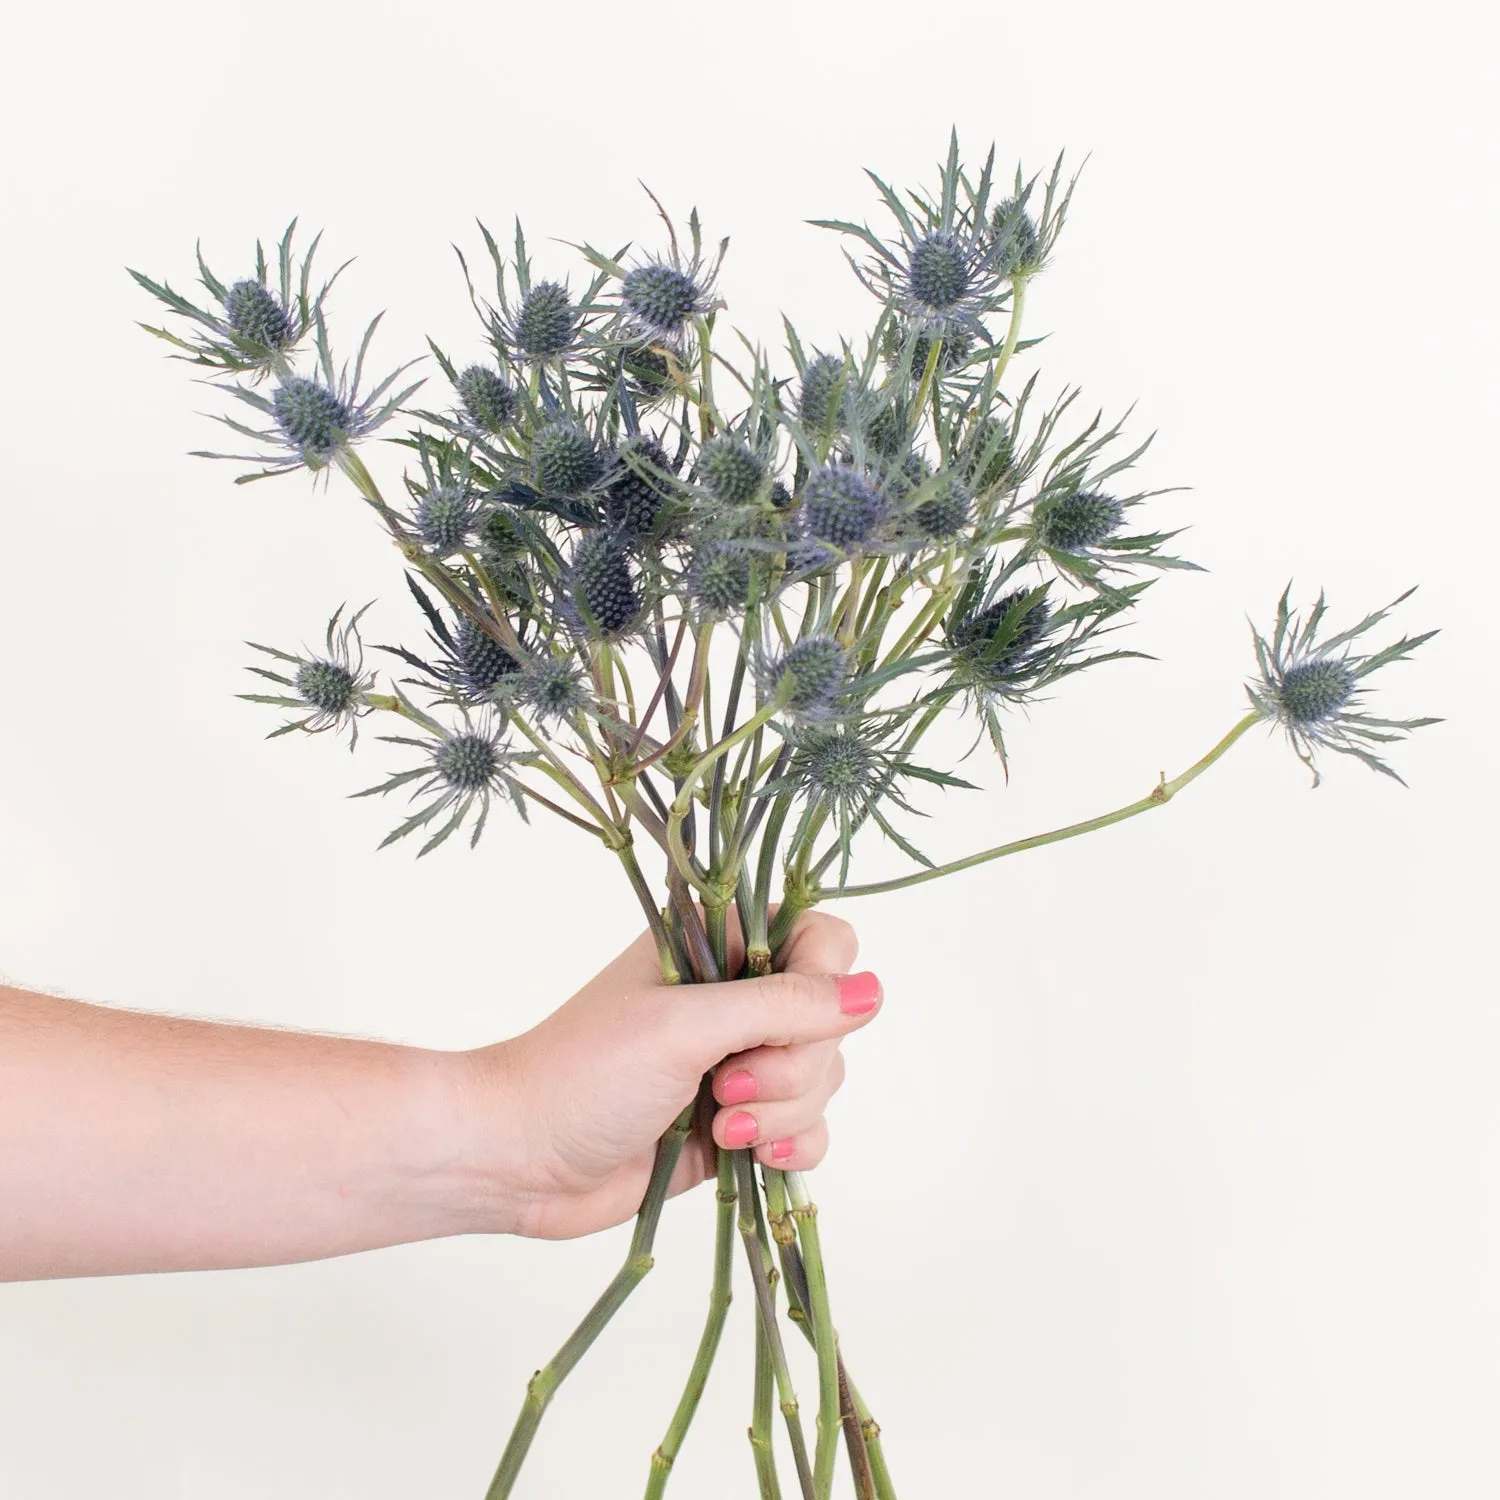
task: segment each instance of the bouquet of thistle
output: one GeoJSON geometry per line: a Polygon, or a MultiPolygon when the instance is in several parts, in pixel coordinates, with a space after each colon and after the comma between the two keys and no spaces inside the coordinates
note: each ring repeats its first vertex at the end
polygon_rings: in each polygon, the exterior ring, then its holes
{"type": "MultiPolygon", "coordinates": [[[[850,266],[876,303],[872,329],[834,350],[809,349],[787,322],[788,370],[743,336],[723,337],[719,281],[727,240],[707,254],[695,210],[685,246],[664,209],[664,244],[649,254],[574,246],[588,268],[584,287],[536,275],[519,224],[510,258],[481,224],[495,291],[482,295],[458,253],[487,349],[463,367],[430,345],[452,394],[438,411],[415,407],[405,366],[365,389],[371,322],[351,364],[335,362],[324,312],[334,276],[317,285],[288,228],[272,266],[259,245],[250,275],[226,284],[197,259],[207,306],[132,272],[181,321],[154,329],[239,404],[221,421],[259,447],[245,481],[299,471],[347,477],[396,543],[426,638],[378,648],[393,663],[385,686],[367,665],[358,612],[334,611],[319,651],[258,647],[274,692],[242,695],[291,713],[274,732],[347,733],[377,715],[409,762],[363,795],[405,792],[409,810],[384,843],[416,837],[424,855],[462,831],[476,845],[498,798],[522,817],[544,808],[611,852],[640,903],[669,983],[727,979],[729,908],[744,934],[744,973],[768,973],[798,915],[819,902],[901,889],[1162,808],[1258,724],[1280,731],[1310,768],[1331,751],[1392,775],[1379,749],[1432,719],[1385,720],[1367,712],[1368,678],[1430,637],[1364,647],[1387,608],[1330,633],[1323,599],[1296,613],[1284,593],[1269,631],[1255,631],[1248,711],[1194,764],[1130,804],[1064,827],[936,864],[911,841],[914,797],[972,784],[923,759],[927,734],[944,715],[965,716],[1005,767],[1007,717],[1078,671],[1135,654],[1104,642],[1140,603],[1155,570],[1193,567],[1167,550],[1175,534],[1136,525],[1150,492],[1130,492],[1124,477],[1142,453],[1099,417],[1071,426],[1076,388],[1047,404],[1013,378],[1029,288],[1056,248],[1074,187],[1060,175],[996,183],[993,148],[977,176],[963,168],[955,133],[932,189],[898,193],[870,173],[890,222],[884,233],[846,220],[814,221],[851,241],[850,266]],[[400,415],[407,419],[405,496],[386,496],[358,454],[359,443],[400,415]],[[873,829],[912,863],[908,874],[853,884],[855,842],[873,829]]],[[[762,1497],[781,1494],[772,1418],[780,1410],[801,1500],[828,1500],[842,1452],[861,1500],[895,1495],[878,1428],[836,1340],[816,1209],[799,1174],[761,1166],[744,1150],[719,1152],[711,1309],[672,1421],[647,1465],[646,1499],[662,1496],[721,1340],[739,1237],[757,1305],[751,1447],[762,1497]],[[788,1314],[816,1355],[816,1419],[807,1439],[776,1308],[784,1289],[788,1314]]],[[[668,1183],[695,1114],[689,1106],[663,1138],[624,1264],[576,1330],[531,1381],[487,1498],[508,1497],[555,1391],[646,1274],[668,1183]]]]}

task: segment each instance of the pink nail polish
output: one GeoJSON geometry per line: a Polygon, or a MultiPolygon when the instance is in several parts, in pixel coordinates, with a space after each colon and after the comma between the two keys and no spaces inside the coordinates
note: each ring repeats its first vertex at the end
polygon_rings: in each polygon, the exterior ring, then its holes
{"type": "Polygon", "coordinates": [[[740,1148],[748,1145],[755,1140],[758,1134],[758,1124],[754,1116],[744,1112],[740,1112],[730,1117],[725,1126],[724,1135],[726,1146],[730,1148],[740,1148]]]}
{"type": "Polygon", "coordinates": [[[784,1160],[793,1155],[795,1150],[795,1143],[791,1138],[775,1141],[772,1146],[772,1153],[773,1159],[784,1160]]]}
{"type": "Polygon", "coordinates": [[[853,1016],[865,1015],[875,1009],[883,994],[879,979],[873,972],[866,971],[839,977],[838,982],[840,1009],[845,1014],[853,1016]]]}
{"type": "Polygon", "coordinates": [[[754,1077],[748,1070],[739,1069],[730,1073],[722,1080],[721,1089],[722,1102],[727,1105],[741,1104],[755,1099],[759,1088],[754,1077]]]}

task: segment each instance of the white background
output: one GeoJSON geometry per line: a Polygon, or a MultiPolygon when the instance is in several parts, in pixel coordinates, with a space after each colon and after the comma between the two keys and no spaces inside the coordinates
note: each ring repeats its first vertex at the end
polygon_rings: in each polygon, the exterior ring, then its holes
{"type": "MultiPolygon", "coordinates": [[[[213,396],[131,323],[154,315],[123,266],[190,284],[195,238],[227,279],[294,214],[325,230],[330,262],[358,253],[336,302],[342,334],[389,306],[377,350],[394,363],[430,332],[462,359],[479,352],[450,247],[523,216],[543,274],[578,273],[558,239],[654,243],[655,222],[636,178],[733,241],[724,282],[733,322],[774,345],[784,309],[817,344],[864,327],[871,309],[814,217],[876,214],[865,165],[897,184],[928,181],[955,121],[972,160],[1088,160],[1061,252],[1031,297],[1043,378],[1159,434],[1142,478],[1191,488],[1160,503],[1209,574],[1169,576],[1144,606],[1133,644],[1158,656],[1081,678],[1015,728],[1010,787],[943,800],[924,842],[947,856],[1124,803],[1196,758],[1242,711],[1250,612],[1263,621],[1289,575],[1347,619],[1421,582],[1400,623],[1445,634],[1387,680],[1386,709],[1448,718],[1396,752],[1410,792],[1340,761],[1315,794],[1290,753],[1258,732],[1161,816],[854,909],[888,1012],[856,1042],[818,1190],[846,1351],[877,1412],[903,1500],[963,1493],[1041,1500],[1308,1500],[1500,1493],[1497,1026],[1486,929],[1493,910],[1494,175],[1487,18],[1458,4],[783,6],[184,5],[34,7],[7,22],[0,173],[4,528],[0,554],[0,964],[14,981],[116,1003],[465,1046],[518,1030],[568,994],[638,923],[614,870],[562,830],[500,822],[477,854],[373,852],[395,809],[345,799],[389,764],[321,741],[263,743],[269,712],[243,703],[245,638],[311,643],[334,604],[380,596],[374,638],[413,628],[392,555],[347,489],[312,492],[303,476],[245,489],[186,449],[216,445],[213,396]]],[[[11,1500],[399,1500],[480,1495],[527,1377],[573,1323],[623,1251],[617,1233],[569,1246],[453,1240],[295,1268],[0,1288],[0,1494],[11,1500]]],[[[669,1211],[655,1275],[560,1397],[537,1445],[525,1496],[635,1495],[689,1362],[707,1287],[709,1198],[669,1211]]],[[[671,1493],[751,1497],[745,1295],[671,1493]]]]}

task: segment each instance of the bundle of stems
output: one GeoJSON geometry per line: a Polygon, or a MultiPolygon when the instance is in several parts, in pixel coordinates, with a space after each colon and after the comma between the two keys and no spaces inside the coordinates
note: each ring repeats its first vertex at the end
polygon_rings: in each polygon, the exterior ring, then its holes
{"type": "MultiPolygon", "coordinates": [[[[379,647],[410,673],[382,685],[365,664],[360,612],[334,611],[319,652],[259,647],[277,692],[242,695],[293,713],[274,733],[357,732],[374,715],[418,761],[362,795],[406,788],[417,805],[384,842],[424,833],[424,855],[466,825],[477,843],[496,799],[554,814],[613,854],[649,925],[667,983],[731,979],[730,911],[743,938],[743,976],[770,973],[799,916],[819,903],[902,888],[1116,824],[1165,805],[1261,722],[1282,730],[1300,757],[1342,752],[1388,772],[1375,747],[1431,720],[1382,720],[1364,712],[1365,678],[1426,640],[1422,635],[1364,655],[1359,640],[1387,611],[1325,636],[1323,600],[1301,615],[1282,597],[1270,634],[1257,633],[1248,711],[1198,761],[1121,808],[939,864],[911,842],[915,795],[970,786],[949,766],[925,764],[935,726],[957,716],[1006,763],[1006,718],[1079,670],[1137,654],[1095,644],[1127,621],[1156,570],[1192,566],[1166,551],[1173,533],[1133,530],[1133,511],[1153,496],[1117,488],[1147,444],[1119,452],[1121,427],[1096,417],[1066,435],[1076,389],[1038,410],[1035,374],[1015,388],[1029,286],[1051,258],[1072,196],[1059,171],[997,191],[993,149],[976,178],[964,171],[955,134],[933,190],[898,194],[872,174],[893,235],[844,220],[818,221],[861,248],[850,264],[879,307],[864,345],[811,352],[787,322],[788,375],[742,334],[724,337],[717,284],[727,240],[707,259],[695,211],[686,249],[664,210],[667,249],[632,261],[582,245],[589,287],[536,279],[520,227],[511,259],[480,226],[496,280],[491,302],[465,277],[489,347],[486,359],[462,368],[431,346],[455,397],[448,410],[415,409],[398,370],[362,394],[371,323],[352,367],[335,365],[311,256],[293,254],[293,230],[239,282],[223,283],[199,260],[207,308],[132,272],[188,329],[151,328],[263,421],[221,420],[262,446],[247,480],[299,470],[345,475],[393,538],[427,633],[423,645],[379,647]],[[356,449],[400,411],[417,423],[395,441],[416,458],[399,498],[384,493],[356,449]],[[905,874],[852,883],[855,844],[873,829],[913,865],[905,874]]],[[[785,1457],[801,1500],[828,1500],[842,1454],[860,1500],[893,1500],[881,1431],[847,1366],[835,1328],[816,1208],[801,1177],[727,1149],[718,1153],[713,1273],[707,1318],[670,1422],[644,1469],[646,1499],[663,1496],[720,1347],[737,1257],[745,1257],[756,1310],[750,1446],[762,1498],[782,1496],[785,1457]],[[783,1323],[810,1342],[818,1374],[810,1424],[794,1388],[783,1323]]],[[[672,1172],[707,1095],[664,1135],[624,1263],[583,1320],[531,1382],[487,1495],[506,1500],[557,1390],[647,1274],[672,1172]]]]}

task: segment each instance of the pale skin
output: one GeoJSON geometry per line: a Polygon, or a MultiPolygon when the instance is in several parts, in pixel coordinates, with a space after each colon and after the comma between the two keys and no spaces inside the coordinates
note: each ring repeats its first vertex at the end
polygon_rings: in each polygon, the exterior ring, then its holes
{"type": "Polygon", "coordinates": [[[848,975],[857,953],[853,929],[836,917],[805,913],[784,949],[782,973],[723,985],[667,986],[658,978],[654,945],[644,935],[531,1032],[472,1051],[443,1052],[374,1041],[117,1010],[0,986],[0,1281],[279,1264],[455,1234],[510,1233],[555,1239],[583,1235],[630,1219],[644,1193],[658,1138],[711,1074],[713,1100],[683,1151],[671,1188],[680,1193],[714,1174],[714,1145],[751,1146],[762,1163],[797,1171],[816,1167],[828,1147],[824,1110],[845,1076],[840,1041],[878,1014],[882,996],[873,974],[848,975]]]}

